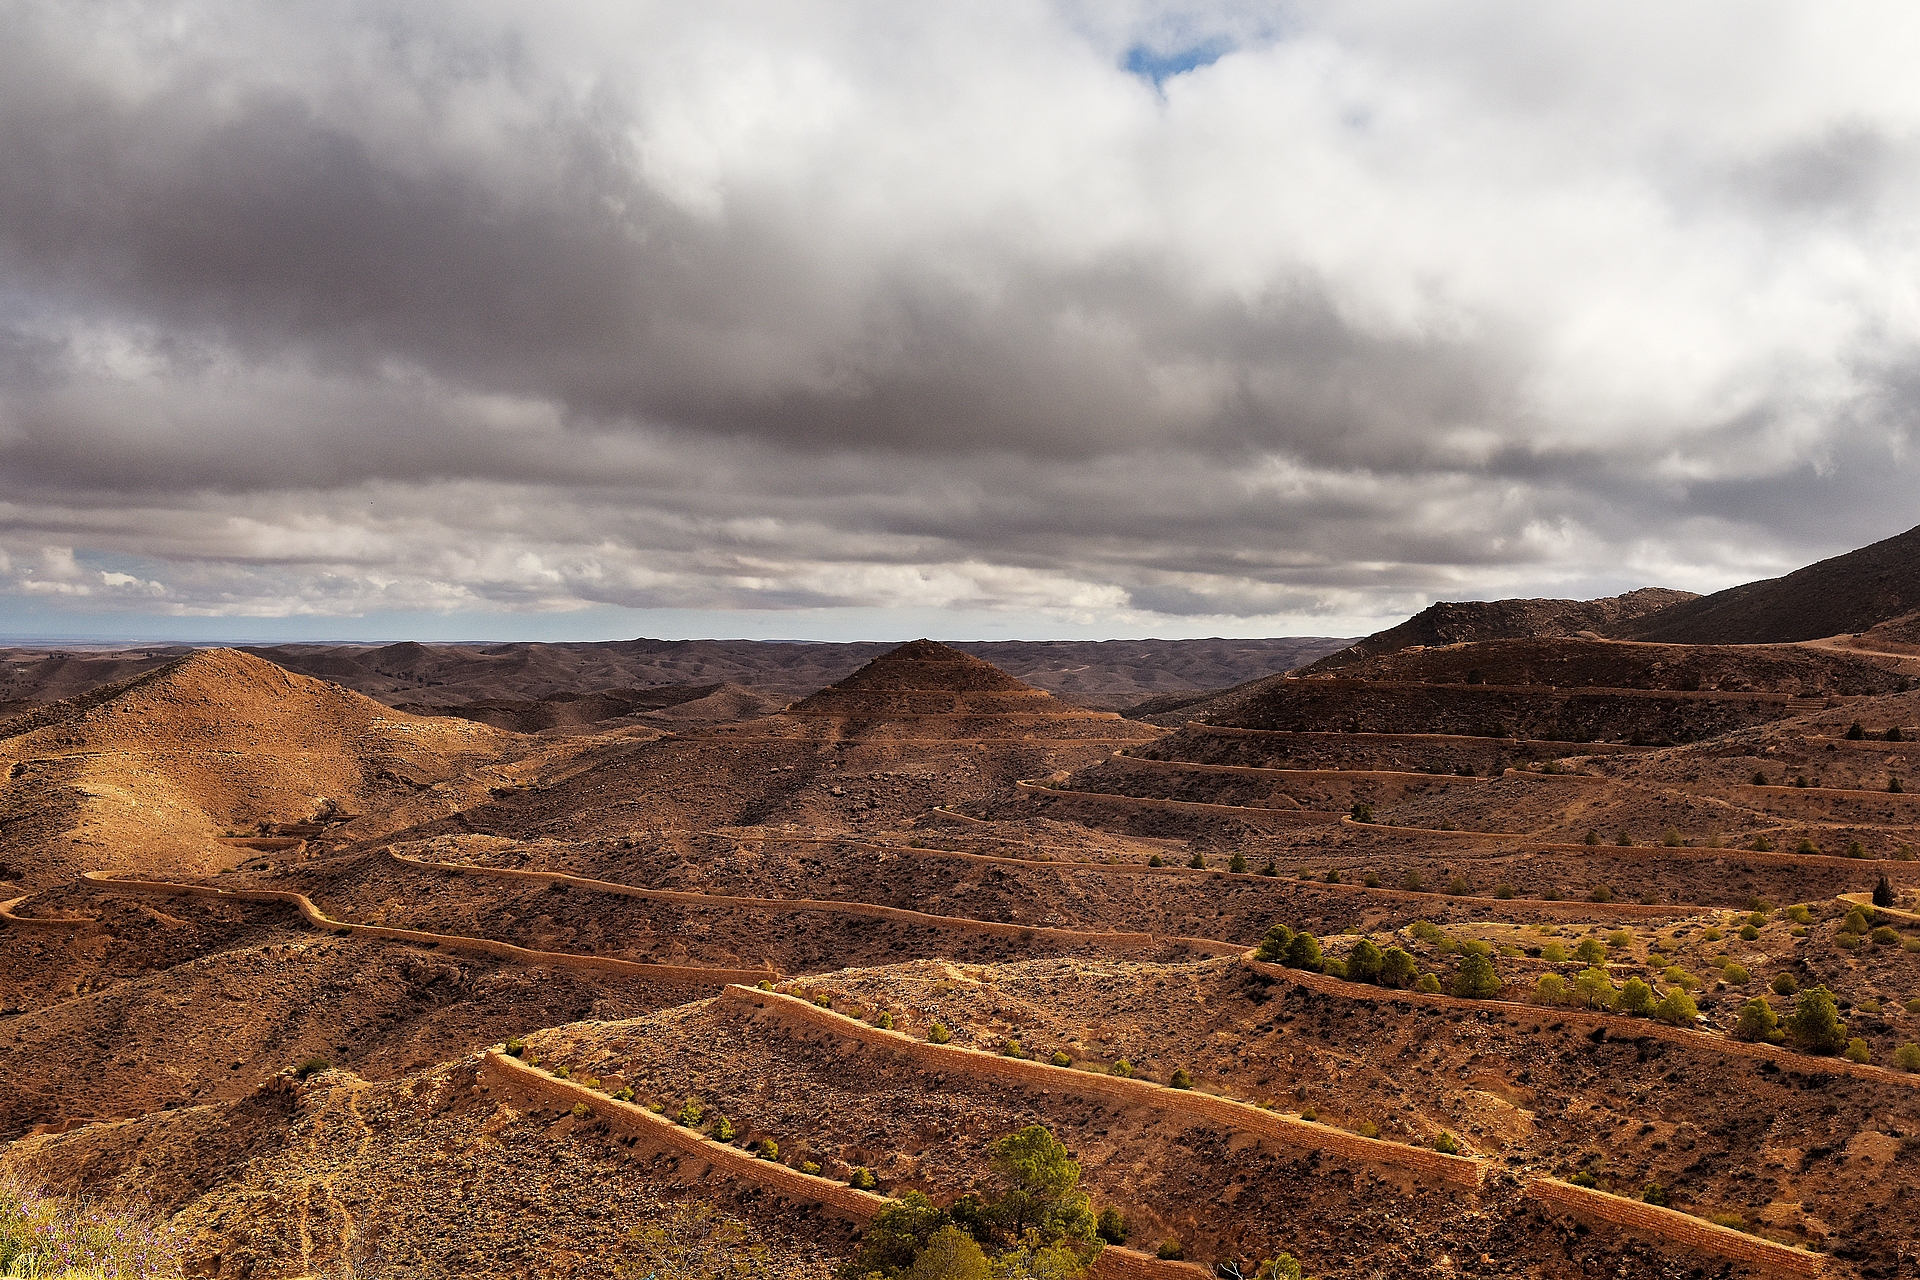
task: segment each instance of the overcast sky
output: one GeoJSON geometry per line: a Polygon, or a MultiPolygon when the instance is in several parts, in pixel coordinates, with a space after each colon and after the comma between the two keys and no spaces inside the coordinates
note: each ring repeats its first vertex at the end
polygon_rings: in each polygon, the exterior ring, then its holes
{"type": "Polygon", "coordinates": [[[0,635],[558,637],[697,635],[844,638],[1360,634],[1440,599],[1607,594],[1648,584],[1708,590],[1775,573],[1919,524],[1920,9],[1908,4],[1365,3],[1249,6],[995,3],[128,3],[0,4],[0,635]]]}

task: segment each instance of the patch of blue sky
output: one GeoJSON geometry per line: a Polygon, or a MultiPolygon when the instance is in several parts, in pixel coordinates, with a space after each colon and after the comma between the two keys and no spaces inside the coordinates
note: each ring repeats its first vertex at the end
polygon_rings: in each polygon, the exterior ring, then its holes
{"type": "Polygon", "coordinates": [[[1234,48],[1232,41],[1222,38],[1216,38],[1205,42],[1168,51],[1160,51],[1143,44],[1136,44],[1127,49],[1123,63],[1125,70],[1148,81],[1158,88],[1168,79],[1212,64],[1234,48]]]}

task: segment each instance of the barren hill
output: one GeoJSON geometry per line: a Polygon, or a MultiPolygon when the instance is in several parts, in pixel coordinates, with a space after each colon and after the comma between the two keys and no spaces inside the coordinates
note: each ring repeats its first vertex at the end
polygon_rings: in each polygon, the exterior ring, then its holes
{"type": "Polygon", "coordinates": [[[0,725],[0,761],[9,771],[0,811],[0,842],[28,884],[42,884],[78,869],[209,870],[233,858],[217,841],[223,833],[254,833],[262,825],[357,814],[449,780],[474,765],[507,757],[516,751],[512,737],[471,721],[421,718],[394,711],[368,698],[230,649],[195,652],[155,671],[29,712],[0,725]]]}
{"type": "Polygon", "coordinates": [[[1308,674],[1330,671],[1375,657],[1408,649],[1505,639],[1573,636],[1585,631],[1604,633],[1610,628],[1696,598],[1694,593],[1650,586],[1618,596],[1586,601],[1543,599],[1510,599],[1486,602],[1437,602],[1399,625],[1367,637],[1304,668],[1308,674]]]}
{"type": "Polygon", "coordinates": [[[1745,584],[1618,623],[1606,633],[1623,638],[1687,644],[1748,644],[1797,642],[1865,630],[1920,608],[1920,526],[1892,538],[1813,564],[1779,578],[1745,584]]]}

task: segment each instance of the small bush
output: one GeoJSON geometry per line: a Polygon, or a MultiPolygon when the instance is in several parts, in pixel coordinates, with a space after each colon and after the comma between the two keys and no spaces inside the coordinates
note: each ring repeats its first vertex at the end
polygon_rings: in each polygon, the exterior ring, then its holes
{"type": "Polygon", "coordinates": [[[763,979],[757,985],[757,989],[767,992],[772,992],[774,989],[774,985],[770,979],[763,979]]]}
{"type": "Polygon", "coordinates": [[[1603,968],[1591,967],[1577,975],[1572,985],[1573,998],[1579,1003],[1595,1009],[1612,1009],[1617,1002],[1618,994],[1609,976],[1603,968]]]}
{"type": "Polygon", "coordinates": [[[1751,778],[1752,785],[1758,786],[1762,786],[1766,785],[1766,777],[1763,772],[1755,771],[1751,778]]]}
{"type": "Polygon", "coordinates": [[[1254,952],[1254,956],[1257,961],[1269,963],[1283,963],[1294,936],[1292,930],[1284,924],[1276,924],[1271,926],[1254,952]]]}
{"type": "Polygon", "coordinates": [[[1051,1065],[1062,1068],[1071,1067],[1073,1060],[1064,1050],[1056,1050],[1049,1059],[1051,1065]]]}
{"type": "Polygon", "coordinates": [[[1582,1170],[1576,1172],[1566,1180],[1572,1185],[1591,1189],[1596,1187],[1596,1180],[1591,1173],[1582,1170]]]}
{"type": "Polygon", "coordinates": [[[576,1119],[584,1119],[591,1115],[591,1108],[583,1101],[575,1103],[571,1110],[572,1116],[576,1119]]]}
{"type": "Polygon", "coordinates": [[[1157,1246],[1155,1255],[1158,1259],[1166,1261],[1178,1261],[1184,1259],[1184,1252],[1182,1242],[1176,1238],[1170,1237],[1160,1241],[1157,1246]]]}
{"type": "Polygon", "coordinates": [[[1004,1043],[1001,1049],[1001,1055],[1019,1059],[1023,1059],[1029,1056],[1023,1047],[1020,1040],[1016,1038],[1009,1038],[1004,1043]]]}
{"type": "Polygon", "coordinates": [[[1790,997],[1796,994],[1798,990],[1797,981],[1790,972],[1782,971],[1775,975],[1770,984],[1771,989],[1778,995],[1790,997]]]}
{"type": "Polygon", "coordinates": [[[1652,988],[1645,982],[1638,978],[1630,978],[1621,987],[1618,999],[1620,1007],[1628,1012],[1637,1016],[1647,1016],[1655,1009],[1656,1001],[1652,988]]]}
{"type": "Polygon", "coordinates": [[[1659,1183],[1650,1181],[1644,1186],[1641,1198],[1643,1202],[1658,1207],[1670,1207],[1670,1195],[1659,1183]]]}
{"type": "Polygon", "coordinates": [[[1652,1011],[1656,1018],[1674,1025],[1689,1025],[1698,1020],[1699,1011],[1695,1003],[1684,989],[1675,987],[1667,990],[1652,1011]]]}
{"type": "Polygon", "coordinates": [[[1575,948],[1573,958],[1581,963],[1591,965],[1598,964],[1605,960],[1605,952],[1599,940],[1585,937],[1575,948]]]}
{"type": "Polygon", "coordinates": [[[1377,888],[1381,887],[1381,881],[1379,875],[1373,871],[1367,871],[1363,878],[1363,883],[1365,887],[1372,888],[1377,888]]]}
{"type": "Polygon", "coordinates": [[[1566,984],[1559,974],[1548,973],[1543,975],[1537,980],[1533,997],[1535,1003],[1548,1006],[1562,1004],[1566,998],[1566,984]]]}
{"type": "Polygon", "coordinates": [[[1584,843],[1589,846],[1597,846],[1601,843],[1601,839],[1597,831],[1589,830],[1584,837],[1584,843]]]}
{"type": "Polygon", "coordinates": [[[1901,941],[1899,933],[1891,927],[1882,925],[1873,929],[1870,936],[1873,942],[1878,945],[1894,945],[1901,941]]]}
{"type": "Polygon", "coordinates": [[[1761,834],[1755,836],[1749,847],[1752,851],[1769,852],[1773,851],[1775,846],[1767,836],[1761,834]]]}
{"type": "Polygon", "coordinates": [[[1817,855],[1821,853],[1820,846],[1809,837],[1802,837],[1796,846],[1796,853],[1803,855],[1817,855]]]}
{"type": "Polygon", "coordinates": [[[1863,844],[1857,840],[1850,841],[1845,851],[1845,856],[1852,859],[1865,859],[1867,854],[1863,844]]]}
{"type": "Polygon", "coordinates": [[[1793,1013],[1788,1020],[1787,1030],[1797,1043],[1814,1053],[1829,1053],[1841,1050],[1847,1043],[1846,1024],[1839,1019],[1837,1004],[1831,992],[1822,984],[1798,995],[1793,1013]]]}
{"type": "Polygon", "coordinates": [[[1096,1233],[1099,1239],[1108,1244],[1115,1245],[1124,1245],[1130,1234],[1130,1226],[1124,1214],[1116,1208],[1110,1206],[1101,1210],[1096,1221],[1096,1233]]]}
{"type": "Polygon", "coordinates": [[[1722,971],[1722,977],[1724,981],[1733,986],[1746,986],[1750,981],[1750,973],[1745,967],[1735,963],[1729,963],[1722,971]]]}
{"type": "Polygon", "coordinates": [[[1623,847],[1633,847],[1634,841],[1630,833],[1627,830],[1623,829],[1618,832],[1615,841],[1615,845],[1623,847]]]}
{"type": "Polygon", "coordinates": [[[1201,853],[1195,852],[1191,857],[1188,864],[1189,869],[1206,869],[1206,862],[1204,857],[1201,853]]]}
{"type": "Polygon", "coordinates": [[[610,1095],[617,1100],[628,1102],[632,1102],[635,1097],[634,1090],[630,1087],[623,1087],[610,1095]]]}
{"type": "Polygon", "coordinates": [[[1443,1131],[1435,1140],[1434,1149],[1442,1154],[1457,1155],[1461,1152],[1457,1140],[1449,1133],[1443,1131]]]}
{"type": "Polygon", "coordinates": [[[65,1280],[104,1280],[108,1277],[179,1277],[182,1273],[172,1232],[160,1221],[132,1209],[54,1195],[10,1171],[0,1174],[0,1275],[65,1280]]]}
{"type": "Polygon", "coordinates": [[[1123,1058],[1111,1064],[1107,1071],[1109,1075],[1121,1078],[1131,1078],[1133,1074],[1133,1068],[1129,1061],[1123,1058]]]}
{"type": "Polygon", "coordinates": [[[779,1157],[779,1147],[777,1142],[770,1138],[764,1138],[758,1144],[758,1152],[759,1158],[770,1161],[777,1161],[779,1157]]]}
{"type": "Polygon", "coordinates": [[[1755,998],[1745,1002],[1733,1033],[1736,1039],[1748,1041],[1767,1041],[1777,1029],[1777,1019],[1766,999],[1755,998]]]}
{"type": "Polygon", "coordinates": [[[1677,829],[1669,827],[1663,835],[1662,843],[1664,847],[1682,847],[1683,839],[1677,829]]]}
{"type": "Polygon", "coordinates": [[[330,1070],[332,1066],[330,1060],[322,1057],[311,1057],[300,1063],[295,1069],[294,1074],[297,1079],[304,1080],[314,1075],[330,1070]]]}
{"type": "Polygon", "coordinates": [[[1872,1055],[1866,1042],[1860,1038],[1850,1038],[1843,1052],[1843,1056],[1848,1060],[1857,1063],[1866,1064],[1872,1062],[1872,1055]]]}
{"type": "Polygon", "coordinates": [[[1632,933],[1624,929],[1614,931],[1606,937],[1606,946],[1611,949],[1623,949],[1631,946],[1634,940],[1632,933]]]}
{"type": "Polygon", "coordinates": [[[1319,971],[1324,965],[1321,949],[1316,938],[1310,933],[1302,932],[1294,935],[1289,945],[1286,962],[1287,966],[1309,971],[1319,971]]]}
{"type": "Polygon", "coordinates": [[[1353,821],[1359,823],[1371,823],[1375,821],[1375,813],[1374,808],[1370,803],[1362,802],[1354,802],[1350,808],[1350,816],[1353,821]]]}
{"type": "Polygon", "coordinates": [[[1149,858],[1148,863],[1149,867],[1163,867],[1166,865],[1163,858],[1160,854],[1156,853],[1149,858]]]}
{"type": "Polygon", "coordinates": [[[1836,945],[1848,950],[1856,949],[1860,944],[1861,939],[1859,935],[1847,932],[1843,932],[1836,935],[1835,940],[1836,945]]]}
{"type": "Polygon", "coordinates": [[[1908,1043],[1900,1045],[1895,1053],[1894,1060],[1896,1065],[1901,1069],[1908,1072],[1920,1072],[1920,1044],[1908,1043]]]}
{"type": "Polygon", "coordinates": [[[1704,930],[1703,935],[1704,940],[1712,942],[1721,940],[1724,936],[1721,930],[1717,927],[1709,926],[1704,930]]]}
{"type": "Polygon", "coordinates": [[[1466,998],[1485,999],[1498,995],[1501,989],[1501,983],[1490,961],[1485,956],[1473,951],[1464,954],[1453,983],[1453,995],[1466,998]]]}
{"type": "Polygon", "coordinates": [[[1809,924],[1812,918],[1809,910],[1804,904],[1795,904],[1785,909],[1785,913],[1792,922],[1803,925],[1809,924]]]}
{"type": "Polygon", "coordinates": [[[1261,870],[1260,875],[1268,877],[1277,877],[1279,873],[1276,864],[1272,858],[1269,858],[1261,870]]]}
{"type": "Polygon", "coordinates": [[[1867,737],[1861,722],[1855,721],[1850,726],[1845,735],[1846,739],[1852,741],[1861,741],[1867,737]]]}
{"type": "Polygon", "coordinates": [[[1168,1080],[1169,1087],[1182,1090],[1191,1089],[1192,1085],[1192,1078],[1184,1068],[1176,1068],[1168,1080]]]}
{"type": "Polygon", "coordinates": [[[822,1167],[818,1162],[811,1160],[804,1160],[801,1165],[800,1168],[803,1173],[815,1176],[819,1176],[822,1171],[822,1167]]]}
{"type": "Polygon", "coordinates": [[[1360,1136],[1371,1139],[1377,1139],[1379,1135],[1378,1125],[1370,1120],[1362,1120],[1355,1130],[1360,1136]]]}
{"type": "Polygon", "coordinates": [[[1441,984],[1436,974],[1428,972],[1420,975],[1415,984],[1415,989],[1423,993],[1436,994],[1441,993],[1441,984]]]}
{"type": "Polygon", "coordinates": [[[1233,873],[1245,873],[1249,867],[1242,852],[1236,851],[1229,860],[1229,871],[1233,873]]]}
{"type": "Polygon", "coordinates": [[[1317,1112],[1314,1108],[1309,1107],[1302,1110],[1299,1117],[1303,1120],[1311,1122],[1318,1121],[1317,1112]]]}
{"type": "Polygon", "coordinates": [[[1511,885],[1502,882],[1495,888],[1493,897],[1500,900],[1512,900],[1515,896],[1515,892],[1511,885]]]}
{"type": "Polygon", "coordinates": [[[505,1043],[504,1050],[508,1056],[519,1058],[524,1054],[526,1046],[525,1041],[518,1036],[509,1038],[505,1043]]]}
{"type": "Polygon", "coordinates": [[[1398,947],[1391,947],[1386,949],[1382,955],[1378,978],[1380,985],[1394,987],[1406,987],[1417,979],[1418,971],[1414,958],[1406,951],[1398,947]]]}
{"type": "Polygon", "coordinates": [[[1424,892],[1424,881],[1417,870],[1409,870],[1403,878],[1403,888],[1408,891],[1417,892],[1424,892]]]}
{"type": "Polygon", "coordinates": [[[812,1003],[821,1008],[831,1010],[833,1006],[833,1001],[831,995],[823,994],[812,996],[812,1003]]]}
{"type": "Polygon", "coordinates": [[[1337,868],[1331,868],[1324,874],[1324,882],[1330,884],[1337,884],[1341,883],[1341,874],[1337,868]]]}
{"type": "Polygon", "coordinates": [[[855,1189],[872,1191],[878,1189],[878,1178],[869,1168],[860,1167],[853,1170],[848,1179],[848,1185],[855,1189]]]}
{"type": "Polygon", "coordinates": [[[1548,942],[1541,948],[1541,958],[1550,963],[1566,963],[1569,958],[1568,953],[1564,945],[1558,942],[1548,942]]]}
{"type": "Polygon", "coordinates": [[[949,1028],[942,1023],[936,1021],[928,1027],[927,1038],[930,1043],[943,1045],[949,1043],[952,1037],[949,1028]]]}
{"type": "Polygon", "coordinates": [[[674,1117],[677,1123],[685,1127],[696,1127],[700,1125],[705,1116],[705,1110],[696,1098],[689,1097],[674,1117]]]}
{"type": "Polygon", "coordinates": [[[1370,939],[1360,938],[1349,952],[1346,961],[1346,977],[1353,982],[1378,983],[1383,970],[1384,954],[1370,939]]]}
{"type": "Polygon", "coordinates": [[[552,1074],[557,1078],[564,1080],[570,1079],[572,1074],[570,1066],[562,1065],[553,1070],[552,1074]]]}

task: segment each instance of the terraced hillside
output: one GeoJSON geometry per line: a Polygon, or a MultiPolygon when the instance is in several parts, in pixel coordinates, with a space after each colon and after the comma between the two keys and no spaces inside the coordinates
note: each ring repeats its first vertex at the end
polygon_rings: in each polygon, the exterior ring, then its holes
{"type": "Polygon", "coordinates": [[[1321,678],[1268,683],[1211,705],[1204,722],[1152,726],[1068,705],[966,654],[917,641],[779,712],[749,720],[548,740],[500,732],[422,787],[358,793],[356,816],[234,809],[230,821],[280,832],[87,878],[34,868],[1,922],[0,1163],[153,1200],[171,1219],[194,1275],[648,1275],[703,1240],[709,1267],[822,1278],[842,1265],[885,1198],[919,1190],[947,1204],[985,1178],[994,1141],[1038,1122],[1072,1148],[1095,1206],[1119,1211],[1131,1232],[1094,1264],[1098,1280],[1195,1280],[1218,1263],[1247,1276],[1284,1250],[1317,1276],[1902,1275],[1920,1250],[1914,1158],[1919,1139],[1920,986],[1920,804],[1903,785],[1920,739],[1920,699],[1899,656],[1801,648],[1742,654],[1556,639],[1398,653],[1321,678]]]}

